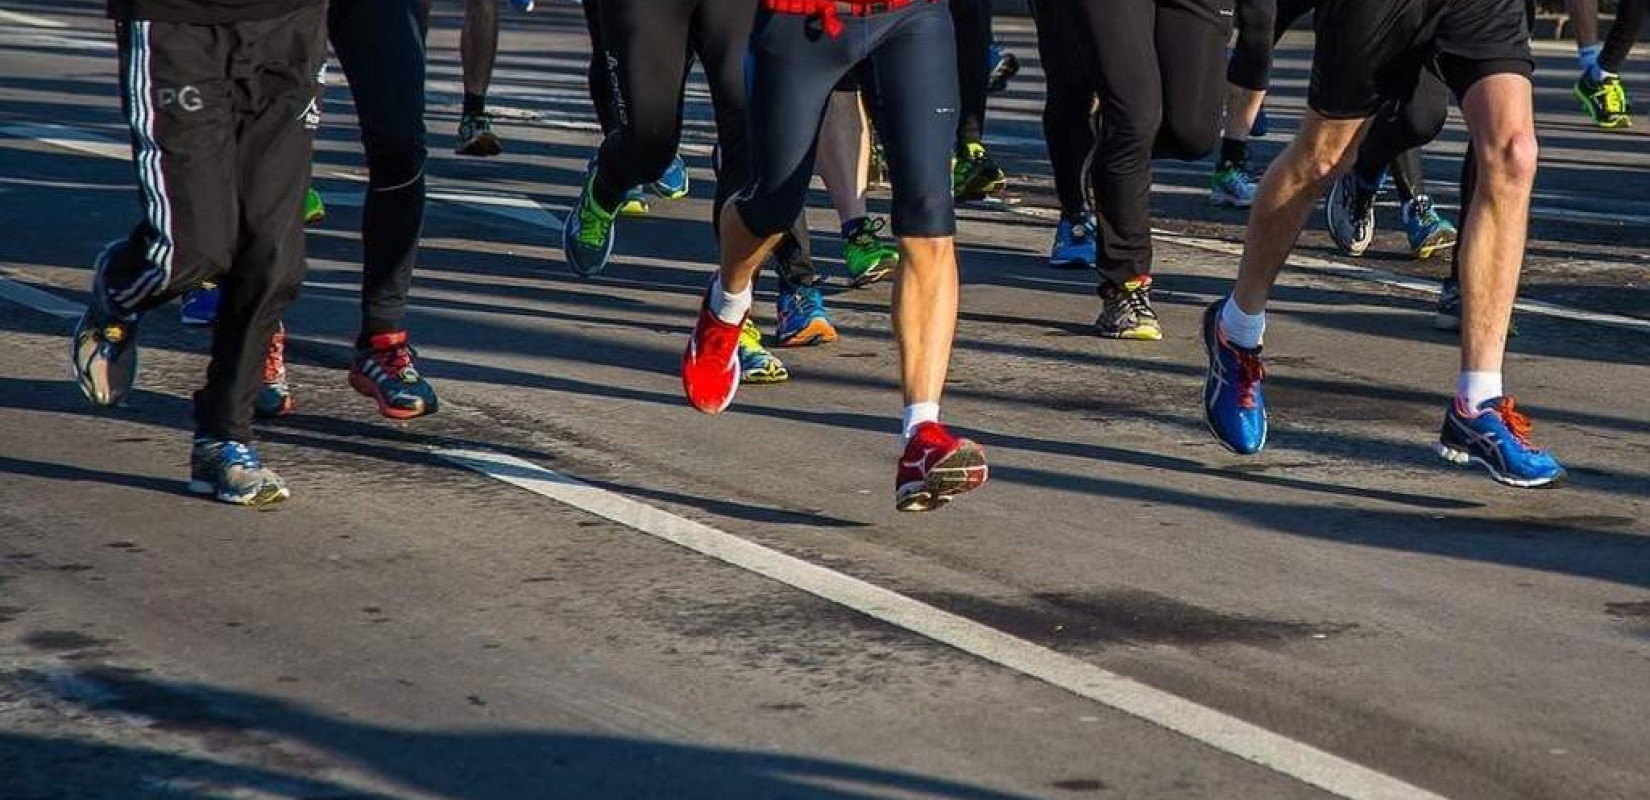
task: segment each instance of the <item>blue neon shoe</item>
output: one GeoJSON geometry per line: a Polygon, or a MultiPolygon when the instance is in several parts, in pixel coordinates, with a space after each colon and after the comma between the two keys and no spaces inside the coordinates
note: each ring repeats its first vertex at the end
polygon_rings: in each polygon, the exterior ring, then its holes
{"type": "Polygon", "coordinates": [[[1005,91],[1010,81],[1019,73],[1021,66],[1019,59],[1015,54],[1004,49],[999,42],[993,41],[989,46],[989,57],[990,71],[988,81],[988,92],[995,93],[1005,91]]]}
{"type": "Polygon", "coordinates": [[[646,190],[641,186],[636,186],[628,190],[621,198],[616,214],[620,216],[632,217],[643,216],[651,213],[651,207],[646,190]]]}
{"type": "Polygon", "coordinates": [[[569,210],[564,226],[563,237],[564,256],[569,266],[582,277],[589,277],[602,272],[611,257],[614,246],[614,224],[616,212],[601,208],[593,193],[596,171],[593,166],[588,173],[579,197],[574,207],[569,210]]]}
{"type": "Polygon", "coordinates": [[[85,396],[98,406],[112,406],[121,402],[135,384],[138,362],[136,340],[139,315],[116,309],[105,286],[105,272],[127,245],[127,240],[121,239],[109,243],[96,258],[89,303],[74,332],[71,344],[71,373],[85,396]]]}
{"type": "Polygon", "coordinates": [[[180,323],[187,326],[212,326],[216,321],[221,291],[215,283],[203,283],[200,287],[186,292],[181,302],[180,313],[180,323]]]}
{"type": "Polygon", "coordinates": [[[779,347],[799,347],[835,342],[838,335],[826,309],[820,289],[815,286],[802,286],[780,292],[777,302],[777,319],[775,338],[779,347]]]}
{"type": "Polygon", "coordinates": [[[1097,262],[1096,221],[1093,214],[1085,212],[1079,220],[1075,221],[1063,216],[1058,225],[1049,261],[1050,266],[1066,269],[1094,268],[1097,262]]]}
{"type": "Polygon", "coordinates": [[[1501,484],[1523,488],[1544,487],[1563,481],[1567,476],[1566,471],[1551,453],[1534,446],[1529,439],[1533,424],[1518,410],[1512,397],[1497,397],[1482,403],[1475,413],[1468,412],[1458,400],[1452,403],[1444,421],[1436,451],[1444,459],[1457,464],[1477,464],[1486,468],[1494,480],[1501,484]]]}
{"type": "Polygon", "coordinates": [[[1430,198],[1425,195],[1419,195],[1401,206],[1401,216],[1414,258],[1418,260],[1425,260],[1454,247],[1458,239],[1458,231],[1452,223],[1437,212],[1430,198]]]}
{"type": "Polygon", "coordinates": [[[677,155],[658,180],[654,181],[650,187],[655,194],[665,199],[676,200],[685,197],[690,191],[690,181],[685,164],[681,156],[677,155]]]}
{"type": "Polygon", "coordinates": [[[789,373],[783,362],[764,347],[760,330],[754,322],[747,318],[741,328],[738,351],[741,374],[741,383],[752,384],[770,384],[783,383],[789,379],[789,373]]]}
{"type": "Polygon", "coordinates": [[[1230,343],[1220,330],[1219,319],[1226,298],[1222,298],[1209,306],[1204,315],[1203,337],[1209,363],[1204,393],[1204,405],[1208,427],[1226,447],[1236,453],[1248,455],[1260,452],[1266,443],[1268,425],[1262,384],[1265,374],[1261,348],[1247,349],[1230,343]]]}
{"type": "Polygon", "coordinates": [[[221,502],[250,507],[260,507],[280,502],[290,497],[290,492],[282,479],[262,464],[253,448],[242,442],[199,436],[194,440],[191,457],[191,478],[188,489],[193,493],[213,496],[221,502]]]}

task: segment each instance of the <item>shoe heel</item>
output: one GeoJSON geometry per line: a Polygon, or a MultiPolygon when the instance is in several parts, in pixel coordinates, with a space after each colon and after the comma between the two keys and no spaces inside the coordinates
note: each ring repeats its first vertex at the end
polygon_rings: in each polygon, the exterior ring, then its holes
{"type": "Polygon", "coordinates": [[[1445,460],[1458,465],[1466,465],[1470,463],[1471,457],[1469,453],[1463,450],[1457,449],[1442,442],[1438,442],[1434,446],[1435,453],[1445,460]]]}
{"type": "Polygon", "coordinates": [[[191,479],[188,484],[188,491],[194,494],[201,495],[214,495],[216,492],[215,486],[209,481],[202,479],[191,479]]]}

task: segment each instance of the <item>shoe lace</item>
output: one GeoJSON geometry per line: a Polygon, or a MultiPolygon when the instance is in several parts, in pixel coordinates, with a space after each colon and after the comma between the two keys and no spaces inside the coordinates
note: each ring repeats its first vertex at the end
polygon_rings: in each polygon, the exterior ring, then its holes
{"type": "Polygon", "coordinates": [[[1258,351],[1233,347],[1238,367],[1234,385],[1237,390],[1239,407],[1250,410],[1256,406],[1256,389],[1265,376],[1265,367],[1258,351]]]}
{"type": "Polygon", "coordinates": [[[1150,303],[1150,283],[1143,281],[1132,281],[1120,287],[1121,291],[1117,298],[1124,308],[1136,316],[1156,319],[1157,315],[1150,303]]]}
{"type": "Polygon", "coordinates": [[[1410,212],[1411,219],[1419,226],[1429,226],[1435,224],[1439,219],[1433,203],[1429,197],[1423,195],[1415,198],[1411,203],[1410,212]]]}
{"type": "Polygon", "coordinates": [[[410,345],[401,343],[386,348],[373,350],[367,355],[387,374],[397,378],[404,378],[407,372],[414,371],[414,352],[410,345]]]}
{"type": "Polygon", "coordinates": [[[761,331],[752,320],[747,319],[742,327],[739,341],[741,346],[746,350],[759,351],[763,350],[761,331]]]}
{"type": "Polygon", "coordinates": [[[1612,114],[1626,114],[1628,107],[1628,101],[1624,85],[1619,78],[1609,77],[1603,81],[1598,93],[1602,99],[1602,104],[1606,112],[1612,114]]]}
{"type": "Polygon", "coordinates": [[[601,248],[608,238],[614,223],[614,215],[604,213],[598,206],[593,194],[587,193],[585,202],[582,203],[578,213],[580,222],[578,238],[581,243],[592,248],[601,248]]]}
{"type": "Polygon", "coordinates": [[[1530,438],[1533,431],[1533,423],[1529,417],[1517,409],[1515,400],[1511,397],[1505,397],[1499,407],[1498,412],[1509,431],[1519,443],[1529,448],[1535,448],[1530,438]]]}
{"type": "Polygon", "coordinates": [[[880,243],[880,234],[886,227],[887,221],[881,218],[869,217],[862,221],[858,227],[849,238],[849,244],[861,247],[871,247],[880,243]]]}
{"type": "Polygon", "coordinates": [[[273,384],[284,380],[285,375],[284,362],[284,346],[285,338],[284,327],[279,327],[272,336],[263,366],[263,382],[267,384],[273,384]]]}

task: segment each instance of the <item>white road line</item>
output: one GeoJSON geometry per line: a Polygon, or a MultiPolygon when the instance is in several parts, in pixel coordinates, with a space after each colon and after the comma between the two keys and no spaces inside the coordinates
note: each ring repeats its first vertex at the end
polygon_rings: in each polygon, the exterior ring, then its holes
{"type": "Polygon", "coordinates": [[[66,29],[72,27],[67,23],[43,17],[0,9],[0,22],[50,29],[66,29]]]}
{"type": "Polygon", "coordinates": [[[1166,692],[878,586],[647,505],[518,458],[487,451],[435,449],[434,454],[469,469],[816,596],[1087,698],[1344,798],[1414,800],[1441,797],[1416,786],[1166,692]]]}
{"type": "Polygon", "coordinates": [[[0,299],[10,300],[44,313],[64,319],[78,319],[83,313],[83,306],[16,280],[0,275],[0,299]]]}
{"type": "Polygon", "coordinates": [[[131,156],[131,145],[125,140],[108,136],[92,131],[67,125],[26,123],[0,126],[0,133],[16,138],[31,139],[48,145],[96,156],[119,160],[129,160],[131,156]]]}

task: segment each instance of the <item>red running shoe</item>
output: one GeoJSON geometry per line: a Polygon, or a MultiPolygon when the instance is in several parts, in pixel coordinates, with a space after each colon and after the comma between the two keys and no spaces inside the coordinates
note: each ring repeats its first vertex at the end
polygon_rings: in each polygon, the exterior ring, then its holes
{"type": "Polygon", "coordinates": [[[691,405],[700,411],[709,414],[719,414],[731,404],[740,383],[741,371],[738,353],[738,345],[743,323],[730,324],[721,320],[710,310],[707,295],[691,339],[684,353],[682,363],[682,378],[684,391],[691,405]]]}
{"type": "Polygon", "coordinates": [[[900,511],[930,511],[945,505],[955,496],[977,489],[987,481],[988,470],[983,449],[972,440],[955,438],[940,422],[926,422],[917,427],[899,462],[896,477],[896,508],[900,511]]]}

